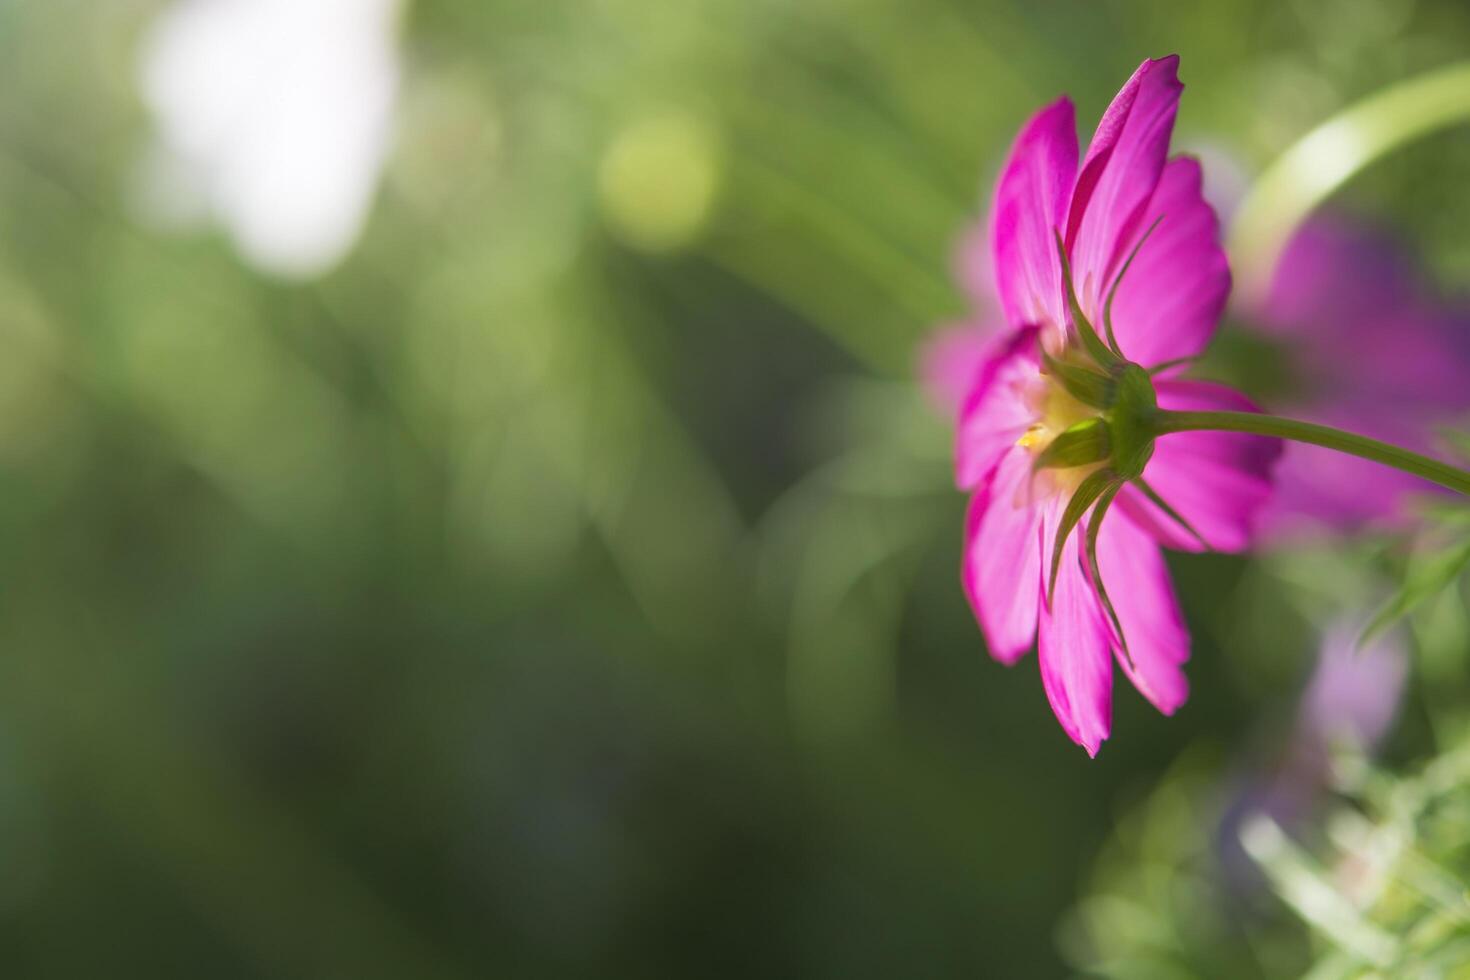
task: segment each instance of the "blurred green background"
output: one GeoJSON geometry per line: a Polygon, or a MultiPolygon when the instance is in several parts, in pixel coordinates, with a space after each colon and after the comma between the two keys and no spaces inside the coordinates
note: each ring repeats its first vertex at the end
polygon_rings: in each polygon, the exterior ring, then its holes
{"type": "MultiPolygon", "coordinates": [[[[132,0],[0,0],[0,969],[14,977],[1056,977],[1096,968],[1071,909],[1117,879],[1097,857],[1159,786],[1193,800],[1230,771],[1277,754],[1316,645],[1312,613],[1363,588],[1344,568],[1377,560],[1380,542],[1338,542],[1270,564],[1212,555],[1171,557],[1195,644],[1190,704],[1167,720],[1119,681],[1113,738],[1093,762],[1058,730],[1030,659],[1008,671],[988,659],[957,580],[964,501],[949,482],[949,426],[916,384],[916,352],[938,325],[967,315],[952,258],[1017,127],[1036,106],[1068,91],[1085,133],[1141,58],[1179,52],[1186,89],[1175,145],[1202,152],[1227,201],[1290,142],[1357,97],[1470,53],[1470,9],[1460,0],[1010,0],[415,0],[400,11],[394,133],[356,245],[321,276],[279,277],[244,259],[223,231],[162,229],[138,202],[139,171],[157,123],[140,93],[140,62],[164,3],[132,0]]],[[[1437,135],[1356,178],[1338,203],[1402,230],[1444,285],[1470,277],[1470,130],[1437,135]]],[[[1219,976],[1298,976],[1318,940],[1261,893],[1222,919],[1212,940],[1239,958],[1219,976]]],[[[1441,750],[1416,669],[1389,760],[1419,760],[1441,750]]],[[[1437,691],[1453,703],[1463,691],[1463,602],[1437,691]]],[[[1208,828],[1204,818],[1159,822],[1159,848],[1208,828]]]]}

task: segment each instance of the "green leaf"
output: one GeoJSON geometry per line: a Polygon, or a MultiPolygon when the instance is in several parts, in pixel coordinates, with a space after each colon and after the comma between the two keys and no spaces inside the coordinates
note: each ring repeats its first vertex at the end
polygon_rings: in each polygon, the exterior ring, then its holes
{"type": "Polygon", "coordinates": [[[1438,594],[1451,584],[1470,564],[1470,540],[1465,540],[1450,548],[1419,556],[1411,562],[1402,586],[1379,610],[1362,633],[1358,641],[1361,646],[1412,611],[1424,601],[1438,594]]]}
{"type": "Polygon", "coordinates": [[[1458,525],[1470,524],[1470,507],[1467,507],[1464,499],[1459,497],[1424,496],[1413,501],[1416,513],[1441,524],[1458,525]]]}

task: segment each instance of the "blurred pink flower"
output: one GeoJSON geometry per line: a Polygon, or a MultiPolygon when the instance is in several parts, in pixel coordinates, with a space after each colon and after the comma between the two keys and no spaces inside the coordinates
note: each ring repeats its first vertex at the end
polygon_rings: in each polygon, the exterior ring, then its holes
{"type": "Polygon", "coordinates": [[[970,312],[964,320],[940,326],[920,349],[918,370],[926,394],[946,416],[953,417],[959,410],[992,346],[1006,332],[995,293],[988,222],[982,221],[966,229],[955,251],[954,274],[971,304],[970,312]]]}
{"type": "MultiPolygon", "coordinates": [[[[1415,451],[1434,453],[1433,430],[1470,411],[1470,309],[1453,310],[1436,305],[1421,289],[1405,256],[1387,238],[1337,220],[1317,219],[1297,234],[1279,262],[1270,290],[1254,316],[1271,339],[1285,347],[1281,360],[1292,375],[1291,393],[1282,399],[1288,414],[1385,440],[1415,451]]],[[[1437,492],[1434,486],[1411,475],[1353,457],[1302,444],[1290,445],[1278,470],[1278,490],[1263,518],[1263,529],[1278,539],[1325,527],[1348,530],[1399,525],[1410,515],[1404,504],[1411,494],[1437,492]]]]}
{"type": "MultiPolygon", "coordinates": [[[[1065,732],[1094,756],[1111,729],[1112,655],[1138,690],[1167,715],[1188,697],[1183,669],[1190,643],[1159,545],[1198,551],[1203,545],[1132,484],[1123,486],[1097,537],[1097,569],[1090,568],[1082,532],[1067,540],[1054,591],[1047,600],[1049,565],[1068,500],[1084,480],[1106,464],[1036,469],[1035,464],[1060,433],[1099,414],[1075,399],[1043,365],[1043,357],[1078,357],[1078,326],[1068,315],[1057,238],[1062,237],[1082,313],[1092,323],[1103,323],[1110,290],[1117,289],[1111,317],[1118,347],[1135,365],[1156,366],[1201,354],[1213,332],[1231,283],[1214,212],[1201,196],[1201,170],[1193,159],[1166,159],[1180,92],[1176,57],[1144,61],[1104,114],[1080,168],[1073,105],[1064,97],[1041,111],[1022,128],[1000,177],[992,206],[989,264],[962,251],[962,278],[983,306],[987,292],[975,270],[991,266],[1004,330],[969,326],[959,339],[944,338],[926,352],[923,368],[942,399],[964,392],[958,411],[957,480],[971,495],[962,578],[992,655],[1013,664],[1036,642],[1044,691],[1065,732]],[[1099,577],[1107,583],[1127,654],[1099,591],[1099,577]]],[[[1268,472],[1279,450],[1276,441],[1225,432],[1175,434],[1158,442],[1142,474],[1152,489],[1216,550],[1239,550],[1248,542],[1253,516],[1270,491],[1268,472]]],[[[1153,378],[1159,406],[1183,410],[1250,410],[1245,398],[1221,386],[1179,379],[1170,367],[1153,378]]]]}

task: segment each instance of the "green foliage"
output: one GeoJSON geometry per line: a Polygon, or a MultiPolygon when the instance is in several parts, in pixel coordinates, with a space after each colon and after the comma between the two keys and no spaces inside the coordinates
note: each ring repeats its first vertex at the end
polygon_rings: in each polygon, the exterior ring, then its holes
{"type": "Polygon", "coordinates": [[[1118,819],[1113,835],[1099,855],[1081,901],[1060,927],[1059,943],[1074,967],[1088,975],[1130,980],[1201,980],[1299,976],[1309,957],[1304,934],[1281,916],[1266,914],[1248,890],[1260,884],[1227,866],[1233,848],[1222,836],[1242,785],[1230,777],[1229,762],[1219,747],[1199,746],[1181,755],[1153,790],[1118,819]]]}
{"type": "MultiPolygon", "coordinates": [[[[1034,674],[990,663],[957,581],[964,503],[951,484],[949,422],[914,383],[916,351],[941,323],[988,319],[953,273],[955,245],[985,209],[990,178],[1024,116],[1065,89],[1090,121],[1142,57],[1179,50],[1187,83],[1179,145],[1207,155],[1210,175],[1248,174],[1349,101],[1465,51],[1470,20],[1462,3],[947,0],[415,1],[405,6],[396,137],[359,242],[340,266],[313,282],[282,282],[252,269],[218,230],[177,232],[145,222],[136,190],[152,124],[138,90],[140,47],[162,0],[0,3],[0,838],[0,969],[16,977],[1050,977],[1062,970],[1053,927],[1137,787],[1156,790],[1116,824],[1064,946],[1077,968],[1117,976],[1295,976],[1312,961],[1361,967],[1277,903],[1238,916],[1209,837],[1241,742],[1279,742],[1253,721],[1292,691],[1325,608],[1365,608],[1399,570],[1363,545],[1331,545],[1265,561],[1186,555],[1174,563],[1195,640],[1189,706],[1167,720],[1118,683],[1114,740],[1093,763],[1059,732],[1034,674]]],[[[1410,835],[1382,892],[1353,910],[1418,968],[1461,949],[1446,878],[1464,880],[1464,802],[1434,762],[1410,779],[1374,776],[1344,837],[1312,833],[1302,866],[1330,876],[1357,843],[1410,835]]],[[[1466,266],[1463,148],[1446,134],[1432,157],[1385,161],[1341,199],[1402,226],[1446,276],[1466,266]]],[[[1465,716],[1466,615],[1458,593],[1423,587],[1408,616],[1423,679],[1390,761],[1433,756],[1465,716]]],[[[1245,383],[1275,369],[1253,348],[1228,366],[1245,383]]]]}
{"type": "Polygon", "coordinates": [[[1385,603],[1365,628],[1363,635],[1365,641],[1411,613],[1425,601],[1436,596],[1460,578],[1470,561],[1470,537],[1439,546],[1430,545],[1417,550],[1407,564],[1401,586],[1385,603]]]}
{"type": "Polygon", "coordinates": [[[1470,976],[1470,903],[1465,884],[1470,878],[1470,742],[1462,741],[1413,773],[1397,777],[1369,769],[1361,760],[1342,760],[1348,800],[1324,816],[1325,840],[1316,853],[1308,854],[1266,819],[1244,829],[1246,847],[1261,865],[1286,905],[1319,934],[1322,948],[1309,975],[1314,978],[1338,977],[1353,980],[1387,976],[1424,980],[1470,976]]]}
{"type": "Polygon", "coordinates": [[[1149,797],[1120,821],[1115,838],[1097,862],[1093,885],[1062,931],[1063,944],[1077,967],[1091,975],[1123,978],[1300,976],[1360,980],[1379,977],[1456,978],[1470,970],[1470,906],[1465,885],[1470,873],[1470,745],[1463,742],[1411,774],[1399,777],[1372,769],[1360,756],[1339,757],[1337,797],[1321,799],[1311,830],[1300,826],[1288,834],[1271,816],[1252,811],[1250,794],[1230,801],[1231,783],[1220,783],[1219,761],[1196,754],[1178,763],[1149,797]],[[1257,878],[1227,864],[1247,852],[1265,877],[1257,878]],[[1295,839],[1304,833],[1317,843],[1309,847],[1295,839]],[[1231,820],[1233,805],[1244,817],[1231,820]]]}

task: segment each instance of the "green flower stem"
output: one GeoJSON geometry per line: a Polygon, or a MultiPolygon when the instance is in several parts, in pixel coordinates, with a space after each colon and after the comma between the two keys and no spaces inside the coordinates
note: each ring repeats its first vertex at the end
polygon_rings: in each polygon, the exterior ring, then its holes
{"type": "Polygon", "coordinates": [[[1151,418],[1154,435],[1191,431],[1225,431],[1253,434],[1312,444],[1377,462],[1426,479],[1464,495],[1470,496],[1470,472],[1439,461],[1386,443],[1318,424],[1248,412],[1185,412],[1160,410],[1151,418]]]}

